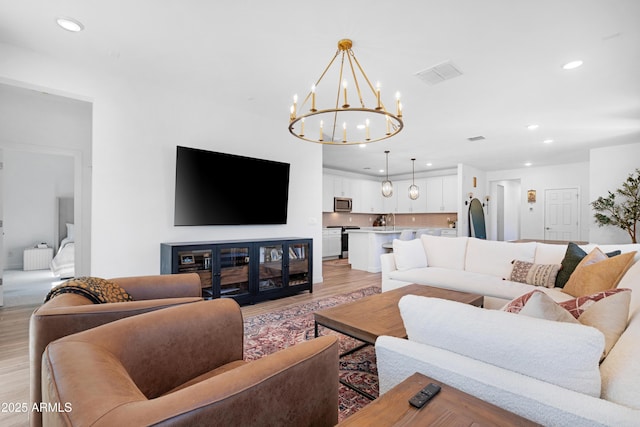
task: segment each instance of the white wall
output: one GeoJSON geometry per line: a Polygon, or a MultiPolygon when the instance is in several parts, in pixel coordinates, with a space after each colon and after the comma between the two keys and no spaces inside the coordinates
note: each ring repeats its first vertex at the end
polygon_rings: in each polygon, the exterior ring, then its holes
{"type": "Polygon", "coordinates": [[[519,180],[521,189],[519,197],[515,203],[519,212],[520,229],[519,238],[544,240],[544,208],[545,204],[544,195],[546,189],[567,188],[577,188],[579,193],[580,225],[580,235],[578,240],[589,240],[589,225],[590,209],[588,200],[590,175],[588,162],[575,163],[544,167],[534,167],[510,170],[487,172],[486,178],[489,183],[507,180],[519,180]],[[528,204],[526,191],[531,189],[536,190],[537,200],[535,204],[528,204]]]}
{"type": "MultiPolygon", "coordinates": [[[[124,80],[98,71],[66,67],[63,63],[10,46],[0,44],[0,79],[19,81],[24,84],[48,88],[56,93],[72,93],[93,103],[93,132],[91,252],[91,274],[104,277],[156,274],[160,271],[160,242],[295,237],[309,237],[314,239],[314,282],[321,280],[321,218],[322,158],[321,145],[301,142],[287,132],[288,94],[283,94],[283,122],[267,120],[258,114],[254,115],[227,107],[233,103],[217,94],[214,82],[210,87],[189,87],[188,79],[175,79],[158,83],[141,80],[124,80]],[[220,227],[173,227],[173,213],[176,144],[291,163],[288,224],[280,226],[220,227]]],[[[248,171],[234,171],[234,178],[250,184],[248,171]]]]}
{"type": "MultiPolygon", "coordinates": [[[[591,185],[589,190],[587,203],[594,201],[601,196],[607,196],[609,191],[617,190],[630,174],[634,173],[635,169],[640,167],[640,143],[633,144],[594,149],[590,150],[590,167],[589,174],[591,185]]],[[[615,227],[598,227],[593,218],[594,211],[590,210],[588,221],[590,236],[590,241],[603,244],[626,243],[631,242],[629,235],[622,229],[615,227]]]]}

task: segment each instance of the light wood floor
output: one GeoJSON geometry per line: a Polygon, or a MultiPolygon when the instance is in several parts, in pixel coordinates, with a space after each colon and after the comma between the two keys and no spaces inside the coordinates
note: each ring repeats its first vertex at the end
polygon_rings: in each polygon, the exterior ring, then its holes
{"type": "MultiPolygon", "coordinates": [[[[0,406],[0,427],[21,427],[28,426],[28,419],[25,413],[10,413],[4,412],[6,403],[29,403],[28,323],[30,315],[38,305],[30,305],[5,308],[0,308],[0,406]]],[[[345,260],[332,260],[323,262],[323,282],[315,284],[313,293],[305,292],[286,298],[259,303],[242,307],[244,317],[254,316],[295,305],[312,301],[366,287],[381,284],[381,277],[379,273],[374,274],[356,270],[352,270],[345,260]]]]}

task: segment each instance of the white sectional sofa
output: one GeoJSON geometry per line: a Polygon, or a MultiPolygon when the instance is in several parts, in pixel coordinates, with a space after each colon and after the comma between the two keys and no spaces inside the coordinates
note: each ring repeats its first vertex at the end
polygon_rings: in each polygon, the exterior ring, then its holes
{"type": "MultiPolygon", "coordinates": [[[[564,245],[535,242],[519,243],[492,241],[466,237],[445,237],[424,235],[419,239],[407,242],[394,241],[394,252],[381,255],[382,292],[414,283],[485,295],[484,308],[499,308],[513,299],[534,289],[540,289],[549,294],[556,302],[573,298],[562,292],[560,288],[542,288],[507,280],[511,272],[513,260],[529,261],[538,264],[561,264],[568,246],[564,245]],[[424,251],[421,258],[415,254],[420,250],[424,251]]],[[[623,253],[638,250],[635,259],[640,259],[640,244],[610,245],[579,245],[587,253],[597,246],[605,252],[619,250],[623,253]]]]}
{"type": "MultiPolygon", "coordinates": [[[[407,296],[400,301],[400,309],[409,339],[382,336],[375,342],[381,394],[386,392],[415,372],[420,372],[543,425],[554,426],[640,426],[640,261],[640,244],[580,246],[588,253],[596,246],[606,252],[618,249],[623,253],[637,251],[631,265],[618,282],[617,288],[631,289],[626,327],[603,360],[605,336],[598,328],[578,323],[565,323],[425,297],[407,296]]],[[[540,264],[560,264],[568,246],[539,243],[516,243],[489,241],[460,237],[454,239],[424,236],[420,239],[425,253],[416,255],[418,243],[407,244],[396,253],[382,255],[382,292],[410,283],[416,283],[483,294],[489,307],[500,308],[507,302],[532,290],[540,290],[557,302],[575,299],[558,288],[547,288],[509,281],[512,260],[527,260],[540,264]]]]}

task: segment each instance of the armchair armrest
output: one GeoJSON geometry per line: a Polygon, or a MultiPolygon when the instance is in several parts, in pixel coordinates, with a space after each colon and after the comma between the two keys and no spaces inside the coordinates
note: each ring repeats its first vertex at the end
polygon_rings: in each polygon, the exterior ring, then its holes
{"type": "Polygon", "coordinates": [[[155,275],[143,276],[114,278],[108,279],[124,288],[136,301],[143,300],[166,298],[191,297],[201,297],[202,295],[200,276],[196,273],[155,275]]]}

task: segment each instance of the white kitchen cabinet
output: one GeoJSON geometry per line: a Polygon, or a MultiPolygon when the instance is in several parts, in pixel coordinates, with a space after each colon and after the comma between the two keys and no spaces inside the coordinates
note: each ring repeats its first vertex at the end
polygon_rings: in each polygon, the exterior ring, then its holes
{"type": "Polygon", "coordinates": [[[434,213],[457,212],[458,199],[457,192],[457,176],[455,175],[431,177],[426,179],[426,209],[427,213],[434,213]]]}
{"type": "Polygon", "coordinates": [[[353,197],[352,183],[352,179],[339,176],[334,176],[334,197],[353,197]]]}
{"type": "Polygon", "coordinates": [[[341,228],[328,228],[323,230],[323,245],[322,254],[323,258],[328,257],[337,257],[341,255],[342,251],[342,247],[341,243],[342,235],[341,228]]]}
{"type": "Polygon", "coordinates": [[[322,208],[323,212],[333,212],[334,208],[334,176],[332,175],[323,174],[322,202],[322,208]]]}
{"type": "Polygon", "coordinates": [[[382,196],[380,190],[380,183],[374,181],[363,179],[352,180],[353,213],[379,213],[382,209],[382,196]]]}

